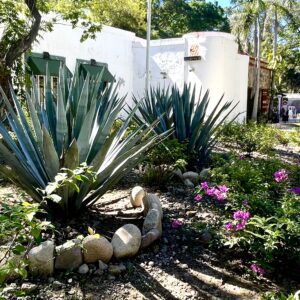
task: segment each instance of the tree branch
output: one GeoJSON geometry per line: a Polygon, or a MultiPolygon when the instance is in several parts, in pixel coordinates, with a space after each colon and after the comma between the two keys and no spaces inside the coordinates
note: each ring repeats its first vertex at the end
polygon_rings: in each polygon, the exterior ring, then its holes
{"type": "Polygon", "coordinates": [[[37,5],[36,0],[25,0],[25,4],[26,4],[34,20],[28,33],[28,34],[19,39],[13,43],[12,44],[9,48],[5,56],[4,60],[7,67],[12,67],[14,61],[18,58],[31,47],[32,44],[35,40],[38,34],[39,29],[40,27],[41,19],[41,15],[37,7],[37,5]]]}

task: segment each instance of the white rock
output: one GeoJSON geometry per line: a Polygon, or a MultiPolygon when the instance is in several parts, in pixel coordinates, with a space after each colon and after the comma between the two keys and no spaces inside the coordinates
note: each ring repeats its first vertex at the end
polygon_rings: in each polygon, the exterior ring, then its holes
{"type": "Polygon", "coordinates": [[[117,230],[113,236],[112,240],[113,252],[115,257],[119,259],[121,258],[134,256],[139,250],[141,242],[141,233],[138,227],[132,224],[126,224],[117,230]]]}
{"type": "Polygon", "coordinates": [[[139,186],[137,186],[133,188],[131,192],[130,201],[133,207],[140,207],[142,204],[143,197],[145,196],[145,192],[143,188],[139,186]]]}
{"type": "Polygon", "coordinates": [[[51,241],[47,241],[43,242],[38,246],[31,249],[28,254],[29,264],[29,268],[32,274],[36,275],[47,276],[52,274],[54,269],[54,243],[51,241]]]}
{"type": "Polygon", "coordinates": [[[110,260],[113,254],[113,248],[110,242],[104,237],[99,237],[95,235],[89,235],[83,239],[82,245],[83,247],[83,254],[84,262],[88,263],[92,263],[96,262],[100,260],[106,263],[108,263],[110,260]]]}
{"type": "Polygon", "coordinates": [[[147,247],[153,243],[155,241],[161,236],[161,232],[157,229],[151,229],[151,230],[146,233],[146,234],[142,236],[141,247],[142,249],[147,247]]]}
{"type": "Polygon", "coordinates": [[[89,272],[89,268],[87,264],[85,264],[81,265],[78,269],[78,273],[81,274],[87,274],[89,272]]]}
{"type": "Polygon", "coordinates": [[[183,175],[182,175],[184,180],[188,179],[195,184],[198,183],[199,175],[198,173],[191,171],[183,173],[183,175]]]}
{"type": "Polygon", "coordinates": [[[63,269],[67,270],[72,269],[77,269],[83,263],[82,252],[81,241],[77,239],[72,240],[68,241],[67,242],[60,246],[56,247],[56,254],[57,252],[55,263],[55,268],[58,269],[63,269]]]}
{"type": "Polygon", "coordinates": [[[161,236],[162,232],[162,226],[161,217],[159,211],[156,209],[150,209],[148,212],[143,224],[143,226],[142,233],[145,234],[151,230],[154,229],[158,229],[160,233],[161,236]]]}
{"type": "Polygon", "coordinates": [[[147,215],[149,210],[152,209],[157,209],[159,212],[162,220],[163,216],[163,212],[161,203],[158,197],[154,194],[149,193],[148,195],[147,193],[143,199],[144,212],[143,210],[143,212],[145,216],[147,215]]]}

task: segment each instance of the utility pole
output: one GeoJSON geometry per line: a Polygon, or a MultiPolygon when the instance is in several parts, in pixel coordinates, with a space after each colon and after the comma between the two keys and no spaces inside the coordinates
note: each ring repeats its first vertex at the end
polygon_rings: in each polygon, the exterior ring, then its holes
{"type": "Polygon", "coordinates": [[[150,48],[151,30],[151,0],[147,0],[147,36],[146,55],[146,72],[145,87],[145,91],[148,92],[149,92],[150,86],[150,48]]]}

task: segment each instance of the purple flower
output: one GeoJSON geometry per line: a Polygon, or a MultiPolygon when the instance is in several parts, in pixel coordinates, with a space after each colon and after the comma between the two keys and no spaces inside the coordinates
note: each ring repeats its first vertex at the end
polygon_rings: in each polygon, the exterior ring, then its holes
{"type": "Polygon", "coordinates": [[[282,182],[288,180],[288,175],[284,169],[281,169],[279,170],[273,174],[274,176],[275,181],[278,182],[282,182]]]}
{"type": "Polygon", "coordinates": [[[249,206],[248,201],[247,199],[246,199],[242,201],[242,205],[245,206],[249,206]]]}
{"type": "Polygon", "coordinates": [[[245,158],[246,157],[242,154],[238,154],[238,156],[240,160],[244,160],[245,158]]]}
{"type": "Polygon", "coordinates": [[[176,219],[172,221],[171,225],[173,229],[179,229],[183,224],[183,222],[177,219],[176,219]]]}
{"type": "Polygon", "coordinates": [[[250,213],[246,211],[240,211],[242,210],[234,212],[233,217],[236,220],[243,220],[247,221],[250,217],[250,213]]]}
{"type": "Polygon", "coordinates": [[[265,270],[260,266],[254,263],[254,265],[253,263],[250,267],[252,271],[260,276],[263,276],[265,274],[265,270]]]}
{"type": "Polygon", "coordinates": [[[227,193],[229,190],[229,189],[226,185],[222,185],[218,187],[221,192],[223,193],[227,193]]]}
{"type": "Polygon", "coordinates": [[[201,188],[205,190],[207,190],[209,187],[207,182],[206,181],[201,183],[201,188]]]}
{"type": "Polygon", "coordinates": [[[194,198],[194,199],[196,202],[200,202],[202,199],[203,198],[202,195],[198,194],[196,194],[194,198]]]}
{"type": "Polygon", "coordinates": [[[215,195],[218,190],[214,187],[210,187],[212,188],[207,188],[206,190],[206,194],[209,196],[213,196],[211,197],[215,196],[215,195]]]}
{"type": "Polygon", "coordinates": [[[300,187],[296,187],[289,189],[289,191],[297,195],[300,195],[300,187]]]}
{"type": "Polygon", "coordinates": [[[229,231],[233,229],[234,229],[234,225],[231,223],[229,223],[225,225],[225,229],[229,231]]]}

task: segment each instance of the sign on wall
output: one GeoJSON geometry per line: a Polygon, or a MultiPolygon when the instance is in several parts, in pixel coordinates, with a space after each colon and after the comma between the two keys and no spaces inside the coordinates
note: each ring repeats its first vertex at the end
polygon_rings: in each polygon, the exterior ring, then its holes
{"type": "Polygon", "coordinates": [[[187,56],[184,57],[184,61],[192,61],[201,60],[201,56],[199,54],[199,43],[195,41],[188,45],[188,52],[187,56]]]}

